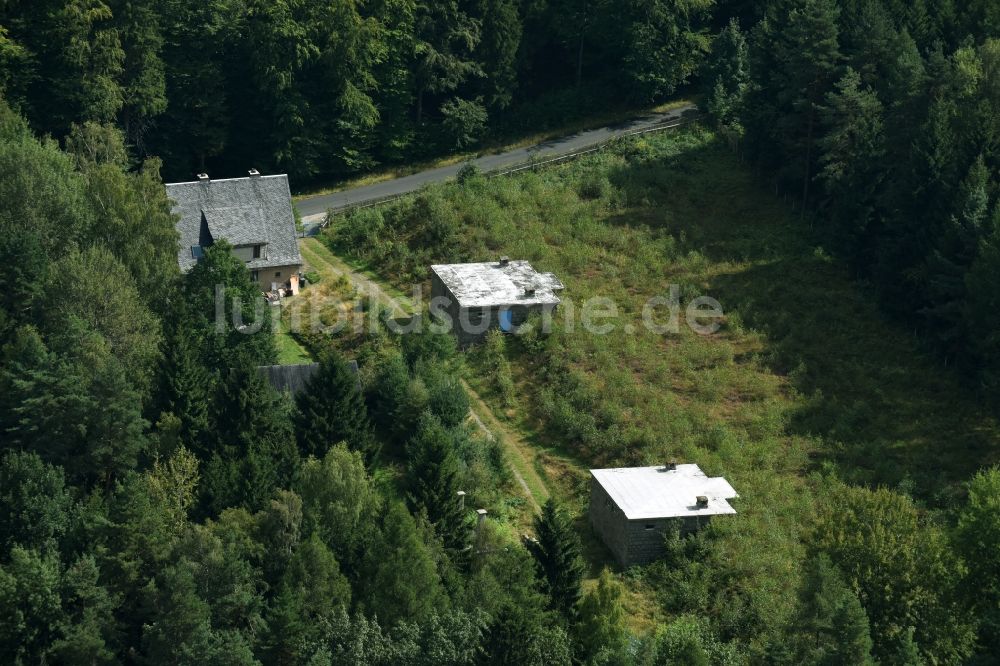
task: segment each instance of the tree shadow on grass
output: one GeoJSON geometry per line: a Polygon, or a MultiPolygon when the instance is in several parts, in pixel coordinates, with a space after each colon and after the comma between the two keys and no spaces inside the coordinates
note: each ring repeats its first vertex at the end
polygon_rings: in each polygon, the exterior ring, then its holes
{"type": "Polygon", "coordinates": [[[931,504],[945,504],[979,467],[1000,460],[1000,427],[964,377],[929,355],[899,326],[882,315],[873,294],[851,278],[845,267],[816,247],[816,233],[783,202],[764,190],[719,142],[687,141],[681,136],[675,154],[655,160],[636,159],[610,175],[610,181],[626,195],[628,213],[607,218],[610,224],[647,226],[676,238],[679,260],[694,251],[706,259],[703,267],[692,261],[685,276],[704,285],[729,313],[738,312],[744,325],[765,334],[762,360],[773,373],[786,376],[796,392],[787,427],[788,433],[822,439],[814,463],[833,462],[844,479],[867,484],[901,485],[931,504]]]}
{"type": "Polygon", "coordinates": [[[743,322],[766,335],[766,362],[774,372],[788,375],[792,385],[801,395],[787,425],[790,433],[823,438],[825,454],[817,460],[833,460],[846,480],[871,484],[910,485],[915,495],[934,504],[944,503],[980,466],[996,462],[1000,439],[997,423],[961,378],[922,351],[914,340],[883,318],[873,297],[866,296],[838,265],[818,258],[801,257],[759,264],[742,271],[715,276],[710,285],[721,300],[740,312],[743,322]]]}

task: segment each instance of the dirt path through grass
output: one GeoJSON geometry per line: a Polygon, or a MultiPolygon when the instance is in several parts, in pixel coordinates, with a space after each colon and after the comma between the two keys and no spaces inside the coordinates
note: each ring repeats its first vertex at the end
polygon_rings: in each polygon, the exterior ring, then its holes
{"type": "Polygon", "coordinates": [[[341,258],[335,255],[316,238],[300,239],[300,250],[308,266],[328,279],[335,279],[340,276],[345,276],[359,291],[387,307],[395,317],[409,317],[413,312],[413,304],[400,293],[389,293],[395,291],[385,287],[362,272],[353,268],[341,258]]]}
{"type": "Polygon", "coordinates": [[[507,455],[509,465],[517,482],[525,492],[535,513],[539,513],[550,493],[544,481],[538,474],[533,465],[533,457],[527,447],[522,436],[499,421],[482,398],[464,379],[462,383],[470,398],[471,407],[470,411],[472,419],[488,437],[499,439],[507,455]]]}
{"type": "MultiPolygon", "coordinates": [[[[463,385],[470,398],[470,417],[487,437],[499,440],[504,447],[511,470],[518,484],[524,491],[535,513],[539,512],[541,507],[550,495],[548,488],[533,466],[533,459],[522,436],[502,423],[478,394],[463,379],[463,385]]],[[[316,238],[300,239],[300,250],[309,267],[322,275],[324,279],[335,279],[340,276],[346,277],[356,288],[390,309],[395,317],[405,317],[413,314],[413,304],[399,293],[370,276],[353,268],[341,258],[334,254],[316,238]]]]}

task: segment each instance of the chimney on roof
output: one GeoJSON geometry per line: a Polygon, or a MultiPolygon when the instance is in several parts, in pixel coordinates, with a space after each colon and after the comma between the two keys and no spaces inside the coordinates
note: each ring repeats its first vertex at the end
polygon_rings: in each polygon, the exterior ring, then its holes
{"type": "Polygon", "coordinates": [[[198,173],[197,176],[198,181],[202,183],[207,183],[211,180],[210,179],[207,173],[198,173]]]}
{"type": "Polygon", "coordinates": [[[535,296],[536,291],[536,287],[534,284],[530,284],[524,287],[524,296],[529,298],[535,296]]]}
{"type": "Polygon", "coordinates": [[[671,471],[676,470],[677,466],[677,460],[672,458],[666,463],[665,468],[666,470],[671,471]]]}
{"type": "Polygon", "coordinates": [[[507,256],[501,256],[500,260],[499,261],[499,265],[500,267],[504,267],[508,265],[510,261],[509,257],[507,256]]]}
{"type": "Polygon", "coordinates": [[[708,496],[697,496],[696,500],[696,504],[697,508],[707,508],[708,504],[708,496]]]}
{"type": "Polygon", "coordinates": [[[249,177],[252,178],[259,178],[261,174],[260,173],[257,169],[253,168],[249,170],[249,177]]]}

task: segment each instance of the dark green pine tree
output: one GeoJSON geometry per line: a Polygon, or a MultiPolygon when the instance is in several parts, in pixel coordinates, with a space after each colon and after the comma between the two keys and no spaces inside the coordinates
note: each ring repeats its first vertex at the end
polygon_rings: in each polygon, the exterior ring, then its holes
{"type": "Polygon", "coordinates": [[[543,507],[540,516],[536,517],[534,526],[537,536],[537,542],[531,542],[531,551],[536,560],[538,571],[545,584],[554,608],[570,619],[575,617],[577,610],[577,604],[581,596],[581,584],[584,572],[580,540],[574,529],[569,515],[550,498],[543,507]]]}
{"type": "MultiPolygon", "coordinates": [[[[979,374],[988,388],[1000,387],[1000,291],[996,286],[1000,281],[1000,206],[997,206],[992,216],[988,231],[980,245],[979,254],[965,277],[967,296],[965,304],[967,319],[970,330],[977,333],[973,340],[973,347],[978,357],[984,363],[979,374]]],[[[995,389],[991,394],[996,395],[995,389]]]]}
{"type": "MultiPolygon", "coordinates": [[[[448,600],[432,552],[422,539],[416,522],[402,503],[395,502],[386,508],[372,546],[366,550],[363,565],[364,575],[360,585],[362,604],[376,615],[379,622],[387,626],[393,626],[402,619],[424,618],[448,605],[448,600]]],[[[364,529],[372,529],[372,525],[366,525],[364,529]]]]}
{"type": "Polygon", "coordinates": [[[871,656],[872,643],[867,616],[857,596],[844,581],[842,576],[828,556],[821,554],[808,561],[803,587],[800,592],[798,610],[795,616],[795,624],[801,639],[798,649],[798,663],[820,666],[844,664],[861,665],[874,663],[871,656]]]}
{"type": "Polygon", "coordinates": [[[267,382],[255,366],[243,364],[229,371],[222,384],[213,421],[213,429],[216,440],[205,484],[207,505],[217,512],[229,506],[243,505],[252,510],[263,509],[278,489],[288,487],[299,461],[288,407],[284,400],[267,382]]]}
{"type": "Polygon", "coordinates": [[[164,356],[158,379],[157,407],[162,412],[171,413],[179,419],[180,427],[178,434],[181,443],[203,459],[207,459],[209,455],[208,431],[209,427],[209,406],[215,390],[216,376],[204,366],[199,342],[195,338],[195,331],[183,325],[174,325],[165,333],[164,356]]]}
{"type": "Polygon", "coordinates": [[[883,109],[874,90],[862,86],[860,74],[849,68],[834,90],[827,95],[826,104],[820,109],[825,135],[818,141],[821,169],[817,178],[824,186],[827,206],[830,212],[832,231],[842,251],[858,263],[867,263],[866,242],[871,234],[870,227],[877,214],[877,199],[884,177],[883,164],[884,150],[883,109]]]}
{"type": "Polygon", "coordinates": [[[742,132],[740,118],[745,96],[750,80],[748,43],[737,21],[733,18],[713,41],[712,49],[703,66],[702,79],[706,111],[712,116],[719,127],[734,132],[737,138],[742,132]]]}
{"type": "Polygon", "coordinates": [[[303,455],[311,455],[322,458],[330,447],[344,441],[350,448],[362,452],[369,461],[375,457],[376,452],[371,423],[358,383],[358,376],[340,356],[331,351],[321,358],[319,368],[299,394],[296,401],[295,428],[300,449],[303,455]]]}
{"type": "Polygon", "coordinates": [[[447,548],[458,551],[466,545],[467,537],[464,518],[458,500],[458,461],[455,454],[453,440],[439,418],[429,412],[425,412],[420,419],[417,432],[406,446],[410,484],[407,495],[408,502],[414,512],[424,511],[447,548]]]}
{"type": "Polygon", "coordinates": [[[939,339],[944,350],[950,354],[963,354],[969,334],[965,317],[966,287],[967,275],[979,252],[984,229],[988,229],[990,173],[981,154],[973,163],[959,189],[954,213],[942,227],[935,240],[935,246],[928,259],[928,296],[931,304],[923,311],[932,325],[931,329],[939,339]]]}
{"type": "Polygon", "coordinates": [[[167,102],[164,64],[161,56],[163,40],[156,0],[110,0],[124,55],[122,82],[124,95],[124,106],[121,113],[123,128],[131,145],[142,156],[146,154],[146,138],[155,121],[167,108],[167,102]]]}
{"type": "Polygon", "coordinates": [[[816,156],[815,143],[819,135],[819,107],[837,79],[840,56],[838,41],[838,8],[835,0],[782,0],[773,5],[756,34],[754,76],[759,86],[748,106],[753,109],[754,142],[759,153],[768,153],[769,161],[781,170],[780,176],[787,186],[801,186],[803,210],[808,203],[816,156]],[[779,154],[771,153],[771,145],[782,148],[779,154]]]}

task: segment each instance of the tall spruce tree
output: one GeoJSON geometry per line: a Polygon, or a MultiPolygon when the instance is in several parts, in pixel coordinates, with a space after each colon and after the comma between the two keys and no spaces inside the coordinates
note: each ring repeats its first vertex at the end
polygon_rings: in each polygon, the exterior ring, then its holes
{"type": "Polygon", "coordinates": [[[738,139],[742,134],[741,118],[745,96],[750,83],[749,68],[749,50],[748,43],[737,21],[733,19],[727,25],[713,41],[711,50],[702,68],[701,81],[705,97],[705,109],[713,118],[720,129],[733,131],[738,139]]]}
{"type": "Polygon", "coordinates": [[[230,506],[244,506],[251,510],[263,509],[278,489],[287,488],[298,465],[298,454],[288,406],[285,401],[267,382],[254,365],[245,363],[228,371],[222,383],[212,423],[216,440],[213,447],[213,456],[206,471],[205,494],[208,505],[216,513],[230,506]]]}
{"type": "Polygon", "coordinates": [[[868,619],[856,595],[844,581],[841,574],[824,553],[812,558],[807,564],[804,583],[800,592],[794,630],[801,636],[797,654],[798,663],[814,665],[854,664],[860,666],[874,664],[871,654],[872,646],[868,619]]]}
{"type": "Polygon", "coordinates": [[[204,459],[208,458],[210,445],[208,441],[209,419],[209,408],[214,395],[218,375],[204,366],[197,330],[188,327],[190,320],[181,316],[169,325],[164,337],[164,358],[159,370],[155,405],[159,412],[172,414],[180,421],[178,435],[182,444],[204,459]]]}
{"type": "Polygon", "coordinates": [[[430,550],[422,540],[416,523],[403,504],[397,502],[390,505],[385,512],[374,543],[366,552],[364,566],[365,576],[360,586],[364,605],[377,615],[379,621],[391,627],[402,619],[426,617],[435,610],[441,610],[447,606],[448,600],[430,550]]]}
{"type": "Polygon", "coordinates": [[[421,417],[415,434],[406,447],[409,483],[407,498],[414,512],[424,512],[447,547],[457,551],[466,545],[467,539],[465,520],[458,503],[458,463],[452,437],[442,424],[440,419],[426,411],[421,417]]]}
{"type": "Polygon", "coordinates": [[[330,351],[321,358],[319,368],[297,396],[295,420],[296,435],[302,454],[323,457],[330,447],[344,441],[350,448],[362,452],[369,461],[376,455],[376,449],[367,409],[358,385],[358,376],[336,352],[330,351]]]}
{"type": "Polygon", "coordinates": [[[584,572],[580,540],[566,511],[550,498],[542,508],[541,514],[536,517],[534,524],[538,543],[531,542],[531,551],[536,561],[539,574],[550,597],[553,608],[560,612],[567,618],[575,618],[577,611],[577,604],[581,596],[581,585],[584,572]]]}
{"type": "Polygon", "coordinates": [[[781,152],[769,154],[769,161],[776,166],[781,166],[780,179],[790,188],[797,182],[801,191],[803,210],[808,203],[816,156],[815,144],[819,134],[819,107],[838,76],[840,56],[838,41],[838,8],[835,0],[782,0],[771,6],[767,18],[758,28],[755,40],[756,53],[753,76],[759,84],[749,105],[753,110],[754,145],[758,151],[770,152],[769,145],[781,146],[781,152]]]}
{"type": "Polygon", "coordinates": [[[860,74],[849,68],[832,93],[827,94],[826,103],[820,110],[824,136],[818,141],[821,169],[817,177],[824,187],[826,203],[832,223],[832,234],[845,254],[856,261],[871,233],[869,228],[878,214],[877,199],[884,176],[884,139],[882,106],[873,90],[862,87],[860,74]]]}

